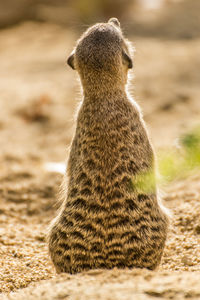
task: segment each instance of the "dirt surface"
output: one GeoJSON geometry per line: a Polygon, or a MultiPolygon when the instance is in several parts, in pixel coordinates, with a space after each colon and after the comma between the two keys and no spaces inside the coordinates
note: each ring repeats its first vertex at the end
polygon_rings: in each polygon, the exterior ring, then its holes
{"type": "MultiPolygon", "coordinates": [[[[49,171],[49,163],[59,163],[66,159],[70,142],[74,131],[74,114],[80,98],[79,86],[75,72],[68,68],[65,62],[75,42],[77,35],[56,25],[31,23],[26,23],[10,29],[2,30],[0,36],[0,140],[1,147],[0,158],[1,171],[0,176],[0,293],[0,299],[155,299],[200,299],[200,170],[188,178],[171,183],[162,188],[164,203],[171,211],[171,227],[162,263],[158,271],[152,272],[145,270],[113,270],[109,271],[99,270],[76,275],[56,275],[53,267],[49,259],[45,239],[49,224],[55,215],[58,207],[59,189],[62,179],[62,174],[49,171]]],[[[199,123],[200,111],[200,91],[199,87],[200,77],[200,39],[184,41],[134,38],[130,36],[136,48],[135,61],[135,78],[130,80],[130,90],[142,108],[156,150],[176,147],[179,135],[199,123]]]]}

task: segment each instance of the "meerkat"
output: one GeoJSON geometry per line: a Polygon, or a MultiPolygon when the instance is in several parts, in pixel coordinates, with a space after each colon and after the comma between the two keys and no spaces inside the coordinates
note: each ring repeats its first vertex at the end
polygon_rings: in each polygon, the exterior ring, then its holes
{"type": "Polygon", "coordinates": [[[66,174],[67,180],[66,195],[58,215],[52,223],[49,235],[49,252],[57,272],[75,273],[92,269],[103,268],[108,269],[115,268],[134,268],[132,267],[155,269],[160,263],[167,235],[168,219],[160,207],[157,195],[155,175],[155,161],[154,154],[139,107],[126,91],[128,71],[133,67],[129,42],[124,38],[119,22],[116,18],[112,18],[106,23],[98,23],[88,29],[78,41],[74,50],[68,59],[68,63],[71,68],[78,71],[83,89],[83,100],[78,111],[75,134],[71,145],[66,174]]]}

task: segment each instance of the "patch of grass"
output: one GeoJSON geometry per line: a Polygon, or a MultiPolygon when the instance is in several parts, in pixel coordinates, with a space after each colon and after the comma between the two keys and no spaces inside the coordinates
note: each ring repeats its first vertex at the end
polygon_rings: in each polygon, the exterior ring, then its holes
{"type": "Polygon", "coordinates": [[[155,177],[154,173],[150,170],[150,171],[147,172],[147,171],[136,175],[134,178],[134,180],[133,189],[137,191],[139,193],[151,194],[152,193],[155,191],[155,177]]]}
{"type": "Polygon", "coordinates": [[[196,128],[191,132],[185,134],[180,137],[180,146],[177,150],[173,150],[163,151],[158,154],[158,161],[159,171],[163,181],[168,182],[177,179],[187,177],[190,173],[194,171],[198,168],[200,168],[200,128],[196,128]]]}
{"type": "Polygon", "coordinates": [[[158,153],[158,160],[159,176],[155,182],[155,174],[150,170],[139,173],[134,176],[131,181],[131,189],[137,191],[137,193],[141,193],[150,194],[155,191],[156,181],[161,185],[172,181],[185,178],[198,169],[200,169],[200,127],[190,132],[185,134],[180,137],[179,142],[179,146],[174,150],[170,149],[164,150],[158,153]]]}

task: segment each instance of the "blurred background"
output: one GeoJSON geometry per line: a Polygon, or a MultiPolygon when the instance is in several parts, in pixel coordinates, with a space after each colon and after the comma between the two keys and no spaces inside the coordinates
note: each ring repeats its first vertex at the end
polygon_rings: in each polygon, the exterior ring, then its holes
{"type": "Polygon", "coordinates": [[[153,36],[165,38],[180,38],[191,39],[199,36],[199,0],[193,0],[190,1],[186,0],[116,0],[115,2],[111,0],[59,0],[9,0],[5,1],[1,0],[0,5],[0,24],[1,28],[15,25],[26,21],[47,22],[61,25],[65,27],[80,28],[84,24],[88,25],[94,22],[105,21],[111,16],[118,17],[127,29],[137,35],[148,36],[153,36]]]}
{"type": "MultiPolygon", "coordinates": [[[[200,0],[24,0],[0,0],[0,143],[1,147],[0,156],[0,221],[6,233],[0,237],[0,241],[5,247],[5,253],[1,255],[2,269],[6,279],[2,281],[2,292],[25,286],[32,280],[46,279],[52,276],[53,269],[47,258],[45,241],[46,228],[54,215],[58,189],[62,179],[63,165],[59,163],[66,160],[74,130],[74,116],[80,97],[80,90],[76,72],[67,66],[66,61],[81,33],[93,23],[106,21],[111,17],[119,18],[123,31],[136,49],[133,74],[130,84],[130,91],[141,107],[158,157],[162,175],[169,181],[189,172],[200,165],[200,132],[199,128],[200,102],[200,0]],[[19,250],[22,256],[13,264],[13,253],[19,250]],[[27,257],[34,257],[31,269],[27,264],[27,257]],[[10,242],[14,239],[16,246],[14,251],[10,242]],[[17,267],[20,276],[13,275],[17,267]],[[38,258],[42,264],[37,264],[38,258]]],[[[166,261],[166,268],[172,263],[166,261]]]]}

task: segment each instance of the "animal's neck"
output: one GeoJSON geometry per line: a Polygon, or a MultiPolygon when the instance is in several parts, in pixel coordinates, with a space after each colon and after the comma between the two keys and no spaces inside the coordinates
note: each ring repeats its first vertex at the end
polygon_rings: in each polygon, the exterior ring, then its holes
{"type": "Polygon", "coordinates": [[[97,98],[108,97],[108,96],[114,98],[117,96],[121,96],[125,94],[125,80],[119,77],[111,76],[93,76],[82,79],[81,79],[83,90],[84,96],[87,97],[93,97],[97,98]]]}

